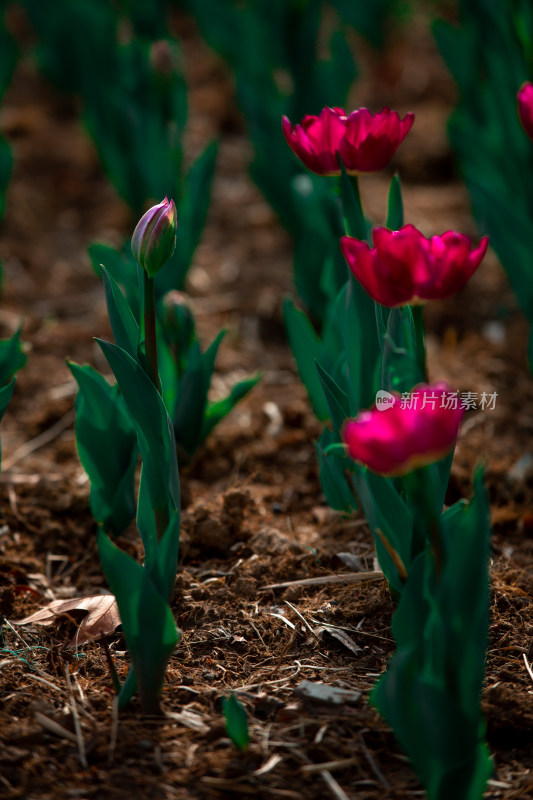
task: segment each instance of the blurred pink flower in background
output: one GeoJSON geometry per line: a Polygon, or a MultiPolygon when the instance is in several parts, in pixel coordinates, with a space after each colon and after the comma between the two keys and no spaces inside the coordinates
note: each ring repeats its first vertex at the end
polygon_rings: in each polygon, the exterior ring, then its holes
{"type": "Polygon", "coordinates": [[[340,175],[341,171],[337,157],[338,152],[348,173],[353,174],[379,171],[387,165],[412,126],[415,114],[409,112],[402,120],[396,111],[385,108],[380,112],[373,114],[366,108],[355,110],[347,116],[342,108],[333,108],[325,107],[319,116],[306,115],[300,124],[293,125],[287,117],[283,117],[282,124],[283,133],[291,149],[310,170],[321,175],[340,175]]]}

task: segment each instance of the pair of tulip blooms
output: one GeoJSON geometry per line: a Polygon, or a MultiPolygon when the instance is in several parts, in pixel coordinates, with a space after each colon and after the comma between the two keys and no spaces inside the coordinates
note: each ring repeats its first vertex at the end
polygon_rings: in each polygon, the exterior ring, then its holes
{"type": "MultiPolygon", "coordinates": [[[[383,306],[392,307],[421,304],[428,300],[448,298],[462,288],[478,267],[487,250],[488,238],[484,237],[477,248],[473,248],[468,236],[452,231],[427,239],[412,225],[406,225],[395,232],[378,226],[373,231],[373,245],[349,236],[342,237],[340,245],[350,270],[371,297],[383,306]]],[[[456,440],[464,409],[449,407],[444,401],[451,389],[445,383],[431,386],[421,386],[411,394],[415,401],[407,407],[395,401],[385,411],[375,408],[360,413],[356,419],[347,421],[342,434],[350,456],[378,474],[402,475],[417,467],[439,460],[451,450],[456,440]],[[443,400],[440,404],[425,404],[424,397],[428,393],[443,400]]],[[[306,166],[319,175],[341,175],[340,158],[347,173],[353,175],[377,171],[385,167],[411,128],[415,117],[411,112],[401,120],[398,113],[387,108],[373,116],[365,107],[347,115],[341,108],[325,108],[319,116],[306,116],[300,124],[293,126],[287,118],[283,119],[282,128],[289,146],[306,166]]]]}

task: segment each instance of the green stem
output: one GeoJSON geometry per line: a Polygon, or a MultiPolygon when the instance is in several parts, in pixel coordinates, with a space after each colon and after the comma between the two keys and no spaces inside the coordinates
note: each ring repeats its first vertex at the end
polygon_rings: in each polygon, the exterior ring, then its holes
{"type": "Polygon", "coordinates": [[[421,375],[423,381],[427,383],[428,377],[427,371],[425,337],[425,330],[423,316],[423,305],[413,305],[411,308],[413,316],[415,336],[415,353],[416,359],[421,375]]]}
{"type": "Polygon", "coordinates": [[[145,350],[147,369],[147,373],[157,390],[161,391],[158,368],[156,330],[155,298],[154,285],[154,279],[150,277],[145,270],[143,286],[144,301],[143,305],[144,311],[144,324],[145,350]]]}
{"type": "MultiPolygon", "coordinates": [[[[144,331],[145,351],[147,372],[150,379],[158,391],[161,392],[161,387],[158,369],[155,302],[154,279],[150,277],[146,271],[143,271],[144,278],[143,283],[143,297],[144,331]]],[[[169,518],[167,507],[159,509],[154,509],[154,514],[158,541],[160,541],[168,526],[169,518]]]]}
{"type": "Polygon", "coordinates": [[[425,541],[429,542],[433,556],[436,576],[438,580],[442,573],[444,558],[444,552],[440,519],[440,513],[436,511],[432,499],[438,491],[435,472],[436,467],[433,463],[405,475],[403,479],[403,484],[409,500],[409,506],[413,514],[413,541],[411,551],[411,559],[412,561],[425,546],[425,541]]]}
{"type": "Polygon", "coordinates": [[[358,175],[350,175],[350,180],[353,190],[354,207],[352,217],[347,228],[349,230],[351,235],[364,241],[367,237],[367,232],[362,205],[360,193],[358,175]]]}

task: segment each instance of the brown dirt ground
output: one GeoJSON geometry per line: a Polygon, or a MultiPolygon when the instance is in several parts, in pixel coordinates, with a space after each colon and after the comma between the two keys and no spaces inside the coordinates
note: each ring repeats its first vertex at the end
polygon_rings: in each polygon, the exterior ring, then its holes
{"type": "MultiPolygon", "coordinates": [[[[184,480],[183,542],[174,609],[183,638],[171,661],[163,697],[164,718],[143,719],[135,702],[117,721],[104,650],[98,641],[74,651],[67,646],[75,630],[68,619],[51,628],[2,626],[0,649],[0,798],[230,798],[405,798],[424,794],[389,730],[368,703],[369,692],[393,651],[389,623],[394,609],[382,580],[329,582],[265,590],[270,584],[339,575],[348,570],[340,553],[351,553],[372,569],[373,545],[364,520],[339,518],[329,511],[320,492],[313,441],[318,431],[285,341],[280,310],[283,293],[291,290],[291,242],[245,174],[249,152],[225,69],[204,47],[189,20],[178,19],[191,93],[187,156],[192,159],[213,135],[223,136],[209,221],[188,283],[204,340],[209,340],[223,324],[230,330],[220,355],[215,390],[261,368],[264,380],[212,436],[184,480]],[[241,755],[226,737],[220,699],[236,688],[250,718],[251,746],[241,755]],[[359,702],[338,707],[307,700],[297,689],[303,679],[361,691],[359,702]],[[73,707],[82,735],[76,740],[73,707]]],[[[0,614],[12,622],[52,599],[96,593],[105,588],[95,548],[95,525],[88,509],[88,484],[77,458],[73,428],[74,386],[64,358],[103,365],[91,338],[109,334],[101,286],[89,268],[86,247],[96,239],[119,242],[136,224],[104,179],[93,148],[79,124],[76,104],[54,93],[27,58],[22,61],[1,110],[0,127],[12,144],[16,164],[1,230],[0,255],[5,271],[0,336],[12,333],[22,318],[30,356],[2,425],[3,468],[0,485],[0,614]]],[[[431,373],[464,390],[499,392],[495,411],[467,415],[456,453],[449,500],[468,495],[473,466],[484,460],[494,522],[491,639],[483,701],[496,768],[487,798],[533,798],[533,685],[523,659],[533,660],[533,541],[532,472],[515,466],[531,449],[533,383],[525,362],[527,328],[493,254],[459,297],[427,309],[431,373]]],[[[454,227],[474,234],[466,193],[453,175],[444,126],[455,94],[421,19],[379,58],[367,53],[363,78],[355,89],[352,106],[389,104],[403,111],[413,107],[418,119],[397,157],[405,188],[406,218],[428,234],[454,227]]],[[[383,220],[387,175],[364,179],[364,201],[375,220],[383,220]]],[[[110,637],[110,647],[121,674],[128,667],[121,637],[110,637]]],[[[138,547],[133,533],[122,541],[132,552],[138,547]]]]}

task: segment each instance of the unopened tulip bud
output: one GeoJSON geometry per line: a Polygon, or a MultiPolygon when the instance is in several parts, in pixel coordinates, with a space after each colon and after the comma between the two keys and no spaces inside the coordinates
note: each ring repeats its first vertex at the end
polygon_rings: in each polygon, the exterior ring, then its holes
{"type": "Polygon", "coordinates": [[[164,335],[178,370],[180,376],[186,368],[189,352],[196,338],[195,320],[186,295],[178,290],[173,290],[165,294],[161,302],[162,312],[161,318],[164,335]]]}
{"type": "Polygon", "coordinates": [[[154,72],[160,76],[168,78],[178,72],[179,65],[178,60],[178,55],[175,47],[166,39],[162,39],[153,42],[149,54],[150,64],[154,72]]]}
{"type": "Polygon", "coordinates": [[[133,256],[150,277],[154,277],[157,273],[171,258],[175,249],[176,243],[177,215],[174,201],[166,197],[163,201],[149,209],[139,221],[134,231],[131,242],[133,256]]]}
{"type": "Polygon", "coordinates": [[[172,290],[165,295],[162,300],[163,313],[162,317],[163,327],[168,339],[179,344],[183,347],[189,347],[195,335],[195,323],[193,315],[189,305],[187,297],[184,293],[177,290],[172,290]]]}

